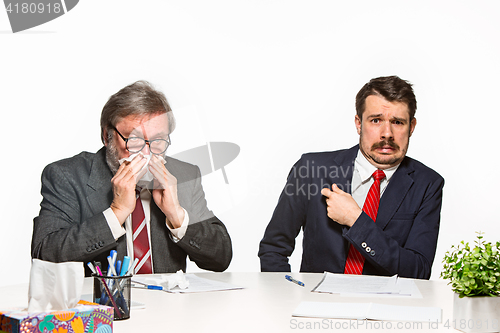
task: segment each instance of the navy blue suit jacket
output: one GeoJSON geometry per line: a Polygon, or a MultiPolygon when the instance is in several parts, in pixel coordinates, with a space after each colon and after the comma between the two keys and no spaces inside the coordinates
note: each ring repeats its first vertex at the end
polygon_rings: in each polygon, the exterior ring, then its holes
{"type": "Polygon", "coordinates": [[[303,228],[303,252],[300,272],[324,272],[343,273],[350,243],[366,258],[362,274],[377,275],[398,275],[404,277],[429,279],[437,244],[444,179],[437,173],[416,160],[406,157],[392,177],[381,199],[376,224],[364,211],[351,228],[336,223],[327,216],[327,208],[325,199],[320,192],[323,187],[330,187],[334,183],[345,192],[350,193],[355,159],[359,149],[357,145],[349,149],[332,152],[304,154],[292,169],[271,220],[260,243],[259,254],[262,271],[290,271],[288,259],[294,249],[296,236],[303,228]]]}

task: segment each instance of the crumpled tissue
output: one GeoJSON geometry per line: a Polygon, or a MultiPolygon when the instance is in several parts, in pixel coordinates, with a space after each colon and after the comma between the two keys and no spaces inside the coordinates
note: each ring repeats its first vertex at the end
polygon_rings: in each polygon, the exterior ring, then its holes
{"type": "Polygon", "coordinates": [[[161,284],[166,287],[167,290],[170,290],[177,286],[181,289],[187,289],[189,286],[189,282],[184,274],[182,270],[178,270],[175,274],[167,275],[162,275],[162,282],[161,284]]]}
{"type": "Polygon", "coordinates": [[[30,274],[30,279],[28,295],[29,303],[28,308],[28,312],[43,312],[56,311],[74,308],[81,298],[85,274],[82,262],[72,262],[56,263],[33,259],[30,274]]]}

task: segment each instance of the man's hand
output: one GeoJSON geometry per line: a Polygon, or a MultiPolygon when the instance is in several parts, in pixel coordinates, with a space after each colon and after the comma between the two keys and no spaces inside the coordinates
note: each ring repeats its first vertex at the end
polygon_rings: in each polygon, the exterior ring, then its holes
{"type": "Polygon", "coordinates": [[[113,200],[110,206],[122,226],[127,217],[132,213],[135,208],[136,202],[136,195],[135,191],[136,187],[136,179],[142,176],[143,172],[140,171],[147,161],[140,153],[130,162],[124,161],[114,176],[111,181],[113,192],[113,200]]]}
{"type": "Polygon", "coordinates": [[[170,228],[173,229],[179,228],[182,224],[185,215],[184,210],[179,203],[177,193],[177,180],[165,167],[163,160],[154,155],[149,162],[149,169],[155,178],[154,190],[152,191],[152,195],[155,202],[165,215],[167,219],[167,223],[170,228]]]}
{"type": "Polygon", "coordinates": [[[333,220],[342,225],[345,225],[351,227],[362,213],[362,211],[352,197],[352,196],[339,189],[334,183],[332,186],[332,190],[325,188],[321,189],[321,194],[326,197],[327,209],[327,215],[333,220]]]}

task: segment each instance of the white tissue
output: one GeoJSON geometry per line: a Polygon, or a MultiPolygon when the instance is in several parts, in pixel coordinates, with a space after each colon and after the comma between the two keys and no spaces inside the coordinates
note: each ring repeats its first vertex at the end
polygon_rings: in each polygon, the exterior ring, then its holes
{"type": "Polygon", "coordinates": [[[82,262],[73,262],[55,263],[44,261],[37,259],[32,259],[28,297],[29,299],[28,312],[43,312],[64,310],[74,308],[80,299],[83,287],[84,277],[84,268],[82,262]]]}
{"type": "Polygon", "coordinates": [[[153,174],[150,171],[148,165],[149,167],[149,161],[151,160],[152,154],[146,155],[145,156],[142,152],[138,152],[138,153],[133,154],[126,158],[120,159],[119,161],[120,165],[125,161],[131,162],[133,158],[134,158],[140,154],[141,155],[145,158],[146,158],[146,162],[142,169],[138,172],[139,176],[142,172],[143,173],[142,177],[138,177],[136,180],[136,184],[143,183],[147,183],[151,182],[154,178],[153,174]]]}
{"type": "Polygon", "coordinates": [[[182,270],[178,270],[175,274],[167,275],[162,275],[162,285],[166,286],[167,290],[170,290],[177,286],[181,289],[185,289],[189,287],[189,282],[186,278],[182,270]]]}

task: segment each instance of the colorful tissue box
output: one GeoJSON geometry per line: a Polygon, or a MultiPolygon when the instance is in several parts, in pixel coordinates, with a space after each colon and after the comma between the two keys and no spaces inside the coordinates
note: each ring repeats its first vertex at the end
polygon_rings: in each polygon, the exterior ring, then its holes
{"type": "Polygon", "coordinates": [[[113,308],[84,301],[80,301],[75,308],[62,311],[31,313],[24,311],[0,311],[0,333],[42,333],[46,332],[55,333],[111,333],[113,330],[113,308]]]}

